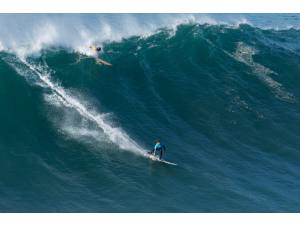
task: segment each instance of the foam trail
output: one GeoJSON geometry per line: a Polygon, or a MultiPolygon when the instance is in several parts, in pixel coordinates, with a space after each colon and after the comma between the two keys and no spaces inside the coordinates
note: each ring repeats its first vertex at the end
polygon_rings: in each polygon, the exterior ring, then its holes
{"type": "Polygon", "coordinates": [[[262,65],[258,63],[254,62],[253,57],[256,53],[255,49],[248,46],[241,42],[239,42],[235,53],[235,57],[238,61],[242,62],[251,67],[255,75],[274,93],[276,97],[284,101],[290,102],[291,103],[295,102],[295,96],[291,93],[287,92],[284,88],[283,85],[271,78],[269,75],[273,73],[273,74],[277,74],[277,73],[262,65]]]}
{"type": "Polygon", "coordinates": [[[56,97],[64,106],[69,107],[74,109],[82,116],[88,120],[96,123],[98,127],[102,129],[104,133],[109,139],[113,143],[117,145],[122,149],[131,151],[138,154],[144,155],[144,151],[142,147],[141,147],[133,140],[123,131],[119,128],[112,127],[111,125],[104,120],[103,116],[87,108],[75,98],[66,93],[64,89],[57,84],[54,83],[50,80],[48,75],[43,75],[39,70],[39,69],[29,63],[24,59],[20,60],[32,71],[38,76],[41,81],[45,84],[52,90],[56,97]]]}

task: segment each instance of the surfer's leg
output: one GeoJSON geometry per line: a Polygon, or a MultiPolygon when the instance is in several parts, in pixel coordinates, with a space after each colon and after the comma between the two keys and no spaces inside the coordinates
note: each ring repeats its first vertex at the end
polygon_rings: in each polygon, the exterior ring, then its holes
{"type": "Polygon", "coordinates": [[[153,154],[154,153],[154,149],[152,149],[152,150],[147,153],[149,154],[153,154]]]}
{"type": "Polygon", "coordinates": [[[159,159],[163,158],[162,157],[162,150],[160,150],[160,155],[159,159]]]}

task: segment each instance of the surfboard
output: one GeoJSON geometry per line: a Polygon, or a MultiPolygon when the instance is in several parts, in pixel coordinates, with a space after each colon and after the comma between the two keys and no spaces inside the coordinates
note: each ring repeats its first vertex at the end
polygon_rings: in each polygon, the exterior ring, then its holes
{"type": "Polygon", "coordinates": [[[113,65],[108,62],[99,58],[97,58],[96,61],[97,64],[101,64],[109,66],[111,66],[113,65]]]}
{"type": "Polygon", "coordinates": [[[158,157],[148,153],[145,153],[145,156],[150,159],[154,161],[155,161],[171,165],[177,166],[177,164],[172,162],[167,161],[162,159],[159,159],[158,157]]]}
{"type": "Polygon", "coordinates": [[[92,46],[88,47],[94,51],[96,51],[96,46],[94,45],[90,45],[92,46]]]}
{"type": "MultiPolygon", "coordinates": [[[[101,64],[109,66],[112,66],[112,64],[102,59],[95,57],[96,62],[97,64],[101,64]]],[[[97,49],[98,48],[94,45],[90,46],[89,48],[94,52],[95,56],[98,56],[97,49]]]]}

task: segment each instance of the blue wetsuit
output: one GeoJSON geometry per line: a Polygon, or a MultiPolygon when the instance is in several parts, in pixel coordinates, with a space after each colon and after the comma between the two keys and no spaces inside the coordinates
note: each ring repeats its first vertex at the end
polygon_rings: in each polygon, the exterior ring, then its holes
{"type": "Polygon", "coordinates": [[[165,146],[159,142],[160,143],[156,143],[153,150],[153,154],[156,155],[156,152],[159,152],[159,157],[161,160],[162,156],[164,150],[165,152],[165,146]]]}

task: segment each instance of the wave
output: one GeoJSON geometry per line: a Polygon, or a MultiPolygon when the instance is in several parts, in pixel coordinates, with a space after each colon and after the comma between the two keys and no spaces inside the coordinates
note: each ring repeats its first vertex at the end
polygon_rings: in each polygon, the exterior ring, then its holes
{"type": "MultiPolygon", "coordinates": [[[[174,29],[156,23],[153,34],[140,35],[142,28],[135,33],[135,18],[127,15],[115,16],[128,24],[114,35],[116,25],[104,26],[108,34],[103,40],[100,34],[91,39],[88,32],[81,36],[75,36],[80,32],[93,31],[99,15],[88,16],[88,23],[83,25],[85,16],[75,16],[55,15],[50,17],[49,29],[51,38],[28,31],[28,36],[19,36],[23,41],[12,44],[17,39],[7,26],[7,38],[11,33],[12,39],[7,42],[0,36],[1,43],[5,50],[0,53],[0,101],[3,108],[0,112],[0,144],[1,152],[0,163],[6,169],[2,169],[0,188],[5,194],[0,208],[9,211],[76,211],[80,212],[119,211],[149,212],[162,211],[187,211],[191,212],[214,211],[220,212],[299,211],[299,200],[294,196],[299,196],[299,138],[299,93],[300,30],[294,29],[283,30],[263,29],[247,24],[238,25],[199,23],[189,19],[183,22],[177,21],[174,29]],[[161,139],[167,147],[165,159],[179,164],[179,167],[170,167],[140,158],[157,138],[161,139]],[[101,43],[104,50],[100,57],[112,63],[112,67],[96,64],[94,58],[78,48],[90,44],[88,40],[101,43]],[[63,19],[61,25],[54,25],[54,17],[63,19]],[[70,25],[65,31],[57,32],[66,25],[70,25]],[[91,18],[95,19],[94,24],[89,28],[91,18]],[[8,49],[7,43],[16,48],[8,49]]],[[[141,25],[148,33],[151,22],[141,25]]]]}
{"type": "MultiPolygon", "coordinates": [[[[263,25],[258,23],[256,17],[260,17],[263,15],[250,14],[238,14],[234,15],[228,14],[136,14],[72,14],[68,15],[62,14],[4,14],[0,16],[0,25],[2,28],[0,32],[0,51],[12,52],[23,58],[28,55],[39,54],[42,49],[53,47],[63,47],[68,49],[86,54],[91,54],[87,46],[94,44],[102,45],[107,42],[120,41],[124,38],[135,36],[147,37],[155,33],[162,28],[170,29],[170,32],[175,33],[178,25],[195,23],[199,24],[220,25],[225,25],[233,27],[237,27],[241,24],[247,24],[256,27],[272,29],[280,27],[280,23],[263,25]]],[[[281,25],[282,29],[286,29],[297,28],[297,20],[292,25],[286,24],[281,25]]],[[[284,18],[285,15],[275,16],[270,15],[271,18],[284,18]]],[[[265,14],[265,22],[271,19],[265,14]]]]}

